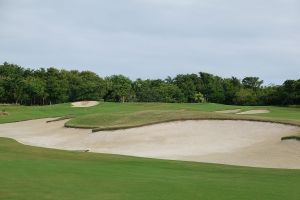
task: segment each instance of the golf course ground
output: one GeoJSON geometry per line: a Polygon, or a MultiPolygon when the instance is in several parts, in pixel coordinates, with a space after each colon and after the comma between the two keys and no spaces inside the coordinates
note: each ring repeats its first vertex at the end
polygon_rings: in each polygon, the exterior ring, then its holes
{"type": "MultiPolygon", "coordinates": [[[[0,137],[0,199],[14,200],[19,199],[29,200],[42,199],[58,199],[62,200],[73,199],[129,200],[158,199],[164,200],[185,199],[224,200],[228,199],[251,200],[255,199],[270,200],[282,199],[295,200],[300,198],[300,169],[280,169],[245,167],[238,166],[181,161],[175,161],[96,153],[68,151],[36,147],[21,144],[14,140],[0,137]]],[[[174,104],[152,103],[114,103],[102,102],[91,107],[72,107],[70,103],[47,106],[29,106],[1,105],[0,109],[4,114],[0,116],[0,124],[45,118],[51,118],[57,120],[65,120],[65,127],[89,128],[99,132],[89,134],[99,134],[103,131],[145,126],[147,125],[180,120],[245,120],[278,123],[300,126],[300,107],[248,106],[234,106],[208,103],[202,104],[174,104]],[[268,110],[259,114],[251,114],[221,113],[215,111],[234,110],[241,112],[253,110],[268,110]]],[[[297,137],[299,133],[294,133],[293,138],[297,137]]]]}

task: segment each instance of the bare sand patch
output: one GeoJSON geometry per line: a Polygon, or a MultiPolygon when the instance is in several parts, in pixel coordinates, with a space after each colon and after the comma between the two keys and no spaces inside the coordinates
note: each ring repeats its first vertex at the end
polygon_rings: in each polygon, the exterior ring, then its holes
{"type": "Polygon", "coordinates": [[[275,168],[289,168],[300,169],[300,141],[281,141],[281,137],[299,132],[300,128],[294,126],[272,123],[247,121],[215,120],[180,121],[122,130],[91,133],[91,130],[83,129],[64,128],[65,121],[59,121],[50,123],[46,123],[49,119],[34,120],[14,123],[0,124],[0,136],[12,138],[24,144],[43,147],[81,151],[87,150],[94,152],[117,154],[144,157],[167,159],[218,163],[247,166],[275,168]]]}
{"type": "Polygon", "coordinates": [[[235,114],[243,114],[241,115],[246,114],[244,115],[249,114],[259,114],[268,113],[271,111],[267,110],[247,110],[249,111],[240,112],[235,114]]]}
{"type": "Polygon", "coordinates": [[[217,113],[225,113],[223,114],[230,113],[237,113],[241,111],[241,109],[235,109],[231,110],[226,110],[214,111],[217,113]]]}
{"type": "Polygon", "coordinates": [[[72,107],[91,107],[99,104],[99,102],[97,101],[78,101],[80,102],[75,102],[71,103],[72,107]]]}

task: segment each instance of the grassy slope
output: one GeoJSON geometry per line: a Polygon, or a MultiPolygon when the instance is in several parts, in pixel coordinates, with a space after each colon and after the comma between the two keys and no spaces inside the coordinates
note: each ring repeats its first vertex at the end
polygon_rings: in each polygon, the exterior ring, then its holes
{"type": "Polygon", "coordinates": [[[67,200],[86,199],[91,200],[95,199],[108,200],[144,200],[148,199],[175,200],[189,199],[216,200],[230,200],[234,199],[243,200],[266,200],[299,199],[300,170],[281,170],[238,167],[221,165],[148,159],[137,158],[122,156],[87,153],[79,153],[24,146],[12,140],[0,138],[0,199],[13,200],[41,200],[52,199],[67,200]]]}
{"type": "Polygon", "coordinates": [[[152,103],[127,103],[123,104],[115,103],[102,103],[96,106],[88,108],[73,108],[68,104],[63,104],[48,106],[35,106],[31,107],[21,106],[0,106],[1,110],[6,109],[4,110],[10,114],[7,116],[0,116],[0,123],[17,121],[40,118],[50,117],[73,116],[74,118],[67,122],[67,126],[76,127],[99,127],[104,129],[109,128],[127,127],[172,120],[181,119],[225,118],[234,119],[249,119],[273,121],[282,122],[300,125],[300,108],[274,107],[261,107],[257,106],[253,107],[247,106],[234,106],[218,104],[174,104],[152,103]],[[271,113],[255,115],[248,115],[222,114],[214,113],[213,111],[229,109],[236,109],[241,108],[242,110],[257,109],[267,109],[271,111],[271,113]]]}

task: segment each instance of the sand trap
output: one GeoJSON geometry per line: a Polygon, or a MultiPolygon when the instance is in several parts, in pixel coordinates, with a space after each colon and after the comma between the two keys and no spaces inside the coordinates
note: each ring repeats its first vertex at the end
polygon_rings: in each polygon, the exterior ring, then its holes
{"type": "Polygon", "coordinates": [[[78,102],[75,102],[71,103],[72,107],[91,107],[99,104],[99,102],[97,101],[82,101],[78,102]]]}
{"type": "Polygon", "coordinates": [[[259,114],[268,113],[271,111],[267,110],[251,110],[247,111],[236,113],[237,114],[259,114]]]}
{"type": "Polygon", "coordinates": [[[214,111],[217,113],[226,113],[224,114],[229,113],[237,113],[241,111],[241,109],[236,109],[232,110],[226,110],[214,111]]]}
{"type": "Polygon", "coordinates": [[[65,121],[59,121],[50,123],[46,123],[47,119],[40,119],[29,121],[5,124],[0,124],[0,136],[12,138],[22,143],[37,146],[61,149],[81,151],[88,150],[92,152],[110,153],[146,157],[168,159],[206,162],[248,166],[279,168],[291,168],[300,169],[300,141],[281,141],[280,138],[300,131],[299,127],[264,122],[207,120],[173,122],[123,130],[98,132],[91,134],[91,130],[66,128],[63,127],[65,121]]]}

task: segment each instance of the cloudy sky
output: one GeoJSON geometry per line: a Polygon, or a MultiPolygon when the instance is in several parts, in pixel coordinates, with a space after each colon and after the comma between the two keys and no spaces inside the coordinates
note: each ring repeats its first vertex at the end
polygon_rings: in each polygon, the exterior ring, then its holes
{"type": "Polygon", "coordinates": [[[286,79],[300,79],[300,0],[151,0],[7,0],[0,0],[0,62],[8,62],[31,68],[55,66],[59,68],[85,70],[92,70],[102,76],[114,74],[123,74],[134,79],[138,77],[147,78],[164,78],[169,75],[173,76],[179,73],[195,73],[202,71],[216,74],[225,77],[236,76],[240,78],[247,76],[258,76],[265,80],[266,84],[274,83],[279,84],[286,79]]]}

